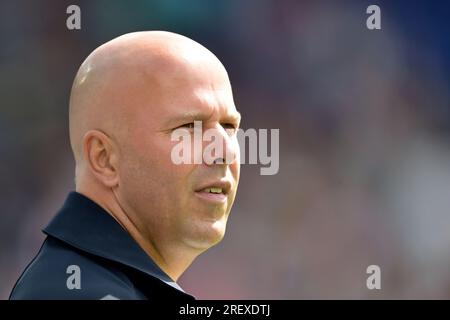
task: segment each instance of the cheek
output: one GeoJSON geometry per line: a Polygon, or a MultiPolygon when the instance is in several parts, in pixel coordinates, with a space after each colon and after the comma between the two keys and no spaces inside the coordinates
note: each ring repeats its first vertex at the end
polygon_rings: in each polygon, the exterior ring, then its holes
{"type": "Polygon", "coordinates": [[[166,180],[169,181],[170,185],[174,188],[182,188],[186,191],[186,184],[190,181],[188,181],[190,174],[195,167],[195,165],[185,164],[175,164],[172,158],[172,149],[176,146],[178,142],[170,140],[170,137],[164,136],[154,141],[154,142],[149,149],[150,153],[149,157],[153,157],[155,165],[159,171],[160,175],[166,180]]]}
{"type": "Polygon", "coordinates": [[[123,169],[127,184],[132,186],[133,191],[148,199],[149,196],[162,205],[177,205],[177,202],[182,201],[184,196],[186,196],[186,190],[189,190],[189,177],[194,166],[184,164],[178,165],[174,164],[171,159],[171,152],[175,143],[168,138],[163,136],[158,136],[151,140],[135,140],[130,146],[125,155],[125,165],[123,169]]]}
{"type": "Polygon", "coordinates": [[[158,192],[162,189],[157,187],[159,183],[158,170],[158,165],[151,155],[133,150],[128,150],[126,155],[123,157],[120,168],[120,181],[122,192],[126,194],[126,199],[132,201],[135,205],[139,205],[140,201],[153,202],[158,198],[158,192]]]}
{"type": "Polygon", "coordinates": [[[136,133],[134,139],[132,139],[129,147],[128,154],[126,156],[138,162],[140,169],[152,172],[156,176],[159,174],[169,174],[171,170],[176,167],[171,160],[172,143],[169,137],[155,133],[145,133],[141,130],[140,134],[136,133]]]}

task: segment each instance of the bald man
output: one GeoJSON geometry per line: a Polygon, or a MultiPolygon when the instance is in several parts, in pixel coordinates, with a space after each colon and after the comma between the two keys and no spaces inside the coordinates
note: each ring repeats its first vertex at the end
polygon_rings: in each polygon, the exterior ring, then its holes
{"type": "MultiPolygon", "coordinates": [[[[193,40],[177,34],[160,31],[147,31],[127,34],[105,43],[91,53],[82,64],[74,80],[70,98],[70,141],[76,164],[75,177],[76,191],[70,192],[62,208],[44,230],[46,238],[39,252],[20,277],[11,294],[10,299],[194,299],[184,292],[176,282],[198,255],[219,242],[224,236],[227,221],[236,193],[239,177],[239,151],[236,134],[241,118],[235,107],[227,71],[214,54],[193,40]],[[190,162],[175,165],[171,155],[176,143],[172,136],[175,130],[183,129],[186,135],[194,135],[194,122],[220,137],[227,154],[233,155],[229,162],[221,156],[211,162],[190,162]]],[[[192,159],[198,157],[201,151],[193,149],[192,159]]]]}

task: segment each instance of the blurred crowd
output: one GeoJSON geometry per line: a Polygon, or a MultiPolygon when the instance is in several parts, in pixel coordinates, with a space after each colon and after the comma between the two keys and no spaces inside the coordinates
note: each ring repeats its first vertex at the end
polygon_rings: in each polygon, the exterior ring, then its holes
{"type": "Polygon", "coordinates": [[[0,198],[2,204],[0,230],[0,299],[6,299],[15,281],[28,262],[36,253],[44,237],[40,231],[62,204],[67,193],[74,188],[74,166],[68,138],[68,98],[73,77],[84,58],[98,45],[124,33],[141,30],[168,30],[186,35],[203,44],[219,57],[229,72],[236,104],[243,117],[242,128],[280,128],[280,170],[275,176],[261,176],[259,165],[243,165],[238,193],[224,240],[196,260],[180,281],[181,287],[201,299],[307,299],[450,298],[450,73],[449,6],[444,2],[377,1],[381,11],[382,30],[367,30],[366,25],[368,1],[296,1],[292,0],[166,1],[31,1],[19,0],[0,3],[0,198]],[[66,28],[66,7],[77,3],[81,9],[82,30],[70,31],[66,28]],[[381,269],[381,290],[367,290],[368,265],[378,265],[381,269]]]}

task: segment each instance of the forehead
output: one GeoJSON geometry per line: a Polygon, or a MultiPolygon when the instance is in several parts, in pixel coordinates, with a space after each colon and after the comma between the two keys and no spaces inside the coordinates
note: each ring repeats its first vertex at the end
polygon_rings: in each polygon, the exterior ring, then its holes
{"type": "Polygon", "coordinates": [[[162,124],[169,127],[179,125],[196,120],[207,121],[221,121],[240,122],[240,115],[235,106],[230,86],[215,87],[211,85],[207,87],[199,88],[183,95],[179,95],[181,99],[175,99],[176,103],[170,104],[164,109],[161,115],[162,124]]]}
{"type": "Polygon", "coordinates": [[[231,86],[225,69],[216,58],[203,59],[201,63],[187,61],[182,57],[178,56],[166,64],[160,64],[160,68],[151,72],[145,72],[145,81],[141,82],[143,86],[140,91],[144,93],[144,99],[140,100],[141,109],[144,113],[139,112],[138,118],[145,119],[146,126],[150,125],[149,121],[154,124],[154,128],[167,129],[173,125],[183,125],[179,121],[191,120],[224,119],[235,120],[240,117],[234,104],[231,86]]]}

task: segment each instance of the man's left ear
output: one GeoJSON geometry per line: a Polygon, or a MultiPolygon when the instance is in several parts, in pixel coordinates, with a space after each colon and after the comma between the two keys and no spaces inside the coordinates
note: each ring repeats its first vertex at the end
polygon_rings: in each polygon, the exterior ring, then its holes
{"type": "Polygon", "coordinates": [[[84,155],[92,173],[103,185],[110,188],[118,186],[119,180],[118,168],[119,158],[118,151],[114,144],[114,141],[104,133],[98,130],[90,130],[85,135],[83,140],[84,148],[84,155]]]}

